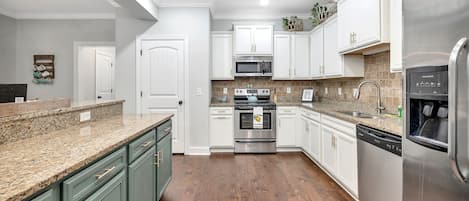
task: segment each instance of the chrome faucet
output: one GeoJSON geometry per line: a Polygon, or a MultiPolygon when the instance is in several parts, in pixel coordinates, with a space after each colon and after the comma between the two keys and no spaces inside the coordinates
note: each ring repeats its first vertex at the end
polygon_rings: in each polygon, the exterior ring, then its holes
{"type": "Polygon", "coordinates": [[[358,88],[353,95],[354,98],[358,100],[360,96],[360,90],[363,85],[368,84],[372,84],[376,86],[377,90],[377,107],[376,109],[378,114],[381,114],[382,112],[385,108],[386,107],[382,106],[381,99],[381,86],[379,82],[377,81],[365,81],[367,80],[363,81],[358,85],[358,88]]]}

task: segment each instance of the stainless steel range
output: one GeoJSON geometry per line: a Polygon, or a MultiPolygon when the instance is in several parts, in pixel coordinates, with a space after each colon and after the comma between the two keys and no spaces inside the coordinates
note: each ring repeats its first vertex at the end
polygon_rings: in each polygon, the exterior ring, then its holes
{"type": "Polygon", "coordinates": [[[235,94],[234,98],[235,106],[235,129],[234,133],[235,149],[235,153],[276,153],[276,105],[271,101],[269,89],[235,89],[235,94]]]}

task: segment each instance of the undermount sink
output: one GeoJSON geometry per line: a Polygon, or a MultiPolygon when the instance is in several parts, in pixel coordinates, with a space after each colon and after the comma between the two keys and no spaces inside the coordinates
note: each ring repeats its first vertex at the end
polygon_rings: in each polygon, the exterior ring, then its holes
{"type": "Polygon", "coordinates": [[[378,115],[371,114],[367,113],[364,113],[356,111],[337,111],[340,113],[351,116],[359,118],[373,119],[377,119],[382,118],[378,115]]]}

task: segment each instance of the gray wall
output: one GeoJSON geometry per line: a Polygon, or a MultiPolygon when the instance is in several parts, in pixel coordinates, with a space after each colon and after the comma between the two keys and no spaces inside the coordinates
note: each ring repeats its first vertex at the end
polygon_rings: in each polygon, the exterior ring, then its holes
{"type": "Polygon", "coordinates": [[[73,41],[114,41],[115,33],[115,27],[114,20],[17,20],[16,67],[16,82],[24,83],[28,83],[28,98],[36,98],[45,99],[55,97],[62,97],[73,98],[73,72],[74,58],[73,41]],[[32,72],[33,54],[50,54],[55,54],[55,79],[53,84],[42,84],[40,85],[32,83],[32,72]]]}
{"type": "Polygon", "coordinates": [[[159,13],[159,21],[155,25],[149,22],[133,19],[124,13],[118,13],[116,21],[116,41],[117,45],[116,80],[128,80],[122,83],[117,82],[116,94],[117,98],[122,98],[127,100],[123,111],[130,112],[134,112],[136,108],[135,65],[135,36],[141,34],[164,35],[172,34],[188,36],[189,40],[189,87],[189,102],[190,118],[189,131],[190,138],[188,142],[190,147],[209,147],[208,134],[208,122],[210,82],[209,75],[210,13],[208,8],[160,8],[159,13]],[[196,88],[201,88],[204,93],[200,96],[196,95],[196,88]]]}
{"type": "Polygon", "coordinates": [[[16,20],[12,18],[2,15],[0,15],[0,83],[15,83],[15,70],[16,62],[15,58],[16,52],[16,20]]]}
{"type": "MultiPolygon", "coordinates": [[[[274,30],[277,31],[283,31],[282,21],[281,19],[275,20],[246,20],[226,19],[213,19],[211,22],[211,31],[232,31],[233,29],[232,25],[235,24],[239,23],[250,24],[270,24],[274,25],[274,30]]],[[[308,31],[312,30],[311,20],[305,19],[303,21],[304,31],[308,31]]]]}

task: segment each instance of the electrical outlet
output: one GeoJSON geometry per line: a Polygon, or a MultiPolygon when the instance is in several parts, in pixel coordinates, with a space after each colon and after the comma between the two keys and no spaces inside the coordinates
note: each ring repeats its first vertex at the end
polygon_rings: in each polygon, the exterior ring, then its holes
{"type": "Polygon", "coordinates": [[[196,94],[197,96],[201,96],[202,94],[202,88],[197,88],[196,90],[196,94]]]}
{"type": "Polygon", "coordinates": [[[287,87],[286,89],[286,93],[289,94],[291,94],[291,87],[287,87]]]}
{"type": "Polygon", "coordinates": [[[91,119],[91,112],[89,111],[84,112],[80,113],[80,122],[90,121],[91,119]]]}
{"type": "Polygon", "coordinates": [[[326,86],[325,91],[326,96],[328,93],[328,88],[326,86]]]}
{"type": "Polygon", "coordinates": [[[358,94],[358,89],[357,88],[353,88],[353,93],[352,93],[354,98],[357,98],[358,94]]]}
{"type": "Polygon", "coordinates": [[[226,95],[227,95],[228,91],[228,89],[227,88],[223,88],[223,94],[226,95]]]}
{"type": "Polygon", "coordinates": [[[339,87],[338,90],[338,95],[341,96],[342,94],[342,88],[339,87]]]}

